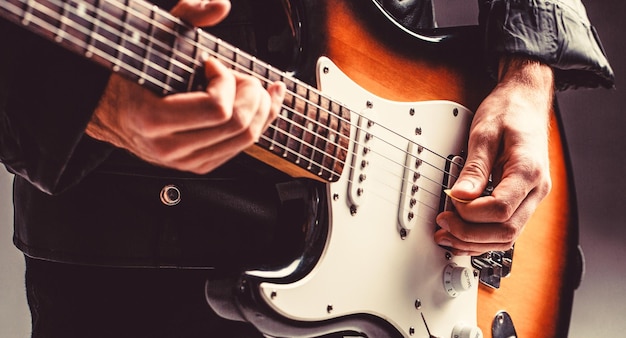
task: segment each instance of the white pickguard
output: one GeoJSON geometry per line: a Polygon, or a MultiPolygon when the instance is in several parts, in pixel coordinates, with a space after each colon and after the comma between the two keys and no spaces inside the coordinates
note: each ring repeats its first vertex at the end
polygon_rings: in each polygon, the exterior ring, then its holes
{"type": "Polygon", "coordinates": [[[318,63],[318,78],[321,91],[352,110],[351,124],[357,124],[361,120],[361,134],[357,135],[357,128],[351,127],[351,140],[361,140],[362,144],[351,144],[348,162],[339,181],[327,185],[331,213],[329,235],[323,255],[312,272],[304,278],[292,284],[261,283],[262,294],[268,304],[281,314],[289,318],[307,321],[317,321],[353,314],[367,313],[380,317],[392,324],[407,337],[428,337],[423,317],[434,337],[451,337],[453,327],[461,322],[477,326],[477,278],[473,278],[471,288],[455,297],[450,297],[444,288],[443,279],[444,268],[451,263],[472,269],[469,257],[451,257],[434,242],[435,218],[439,209],[446,158],[450,155],[459,155],[465,148],[472,113],[461,105],[448,101],[406,102],[394,102],[377,97],[363,89],[347,77],[328,58],[321,58],[318,63]],[[401,197],[406,176],[407,149],[416,152],[418,144],[426,148],[418,155],[422,162],[418,169],[416,204],[412,211],[415,218],[409,222],[401,220],[410,211],[399,206],[407,201],[401,197]],[[367,161],[365,181],[359,184],[360,166],[363,160],[367,161]],[[372,134],[373,138],[366,142],[364,133],[372,134]],[[374,125],[368,128],[366,120],[375,121],[374,125]],[[370,149],[361,159],[364,146],[370,149]],[[404,238],[400,235],[403,228],[408,230],[404,238]],[[355,214],[350,208],[358,203],[355,214]],[[360,195],[355,194],[358,188],[363,189],[360,195]],[[356,172],[349,169],[354,165],[356,172]]]}

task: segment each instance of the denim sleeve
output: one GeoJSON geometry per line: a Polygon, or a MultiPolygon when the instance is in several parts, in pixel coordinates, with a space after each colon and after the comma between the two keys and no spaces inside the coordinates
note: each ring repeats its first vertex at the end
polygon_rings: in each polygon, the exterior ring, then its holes
{"type": "Polygon", "coordinates": [[[479,22],[485,31],[485,47],[491,70],[495,73],[498,57],[504,54],[519,54],[535,58],[549,65],[554,69],[556,86],[558,90],[601,87],[612,88],[614,84],[614,74],[595,30],[588,18],[584,7],[580,0],[479,0],[480,12],[479,22]]]}

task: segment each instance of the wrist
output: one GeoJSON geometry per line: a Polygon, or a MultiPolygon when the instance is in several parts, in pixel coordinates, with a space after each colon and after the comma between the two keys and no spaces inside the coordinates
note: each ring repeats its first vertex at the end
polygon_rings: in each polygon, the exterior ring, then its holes
{"type": "Polygon", "coordinates": [[[554,91],[554,74],[552,68],[546,64],[538,60],[529,57],[518,55],[503,55],[500,59],[498,71],[498,83],[513,83],[519,86],[527,87],[545,92],[549,92],[551,97],[554,91]]]}

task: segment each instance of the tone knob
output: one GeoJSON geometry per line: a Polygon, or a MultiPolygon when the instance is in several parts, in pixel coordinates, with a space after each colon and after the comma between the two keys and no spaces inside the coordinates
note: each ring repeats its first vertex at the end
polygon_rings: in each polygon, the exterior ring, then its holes
{"type": "Polygon", "coordinates": [[[484,338],[481,330],[479,327],[462,323],[455,325],[455,326],[452,332],[452,338],[484,338]]]}
{"type": "Polygon", "coordinates": [[[443,282],[444,288],[448,294],[452,297],[457,297],[460,293],[471,289],[472,285],[474,281],[474,277],[472,269],[466,267],[462,267],[455,264],[456,263],[451,263],[446,266],[444,270],[443,277],[443,282]]]}

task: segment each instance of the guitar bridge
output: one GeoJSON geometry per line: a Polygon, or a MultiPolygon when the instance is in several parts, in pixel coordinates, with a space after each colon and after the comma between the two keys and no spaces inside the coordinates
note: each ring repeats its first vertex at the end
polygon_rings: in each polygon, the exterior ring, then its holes
{"type": "Polygon", "coordinates": [[[481,283],[492,288],[497,289],[500,287],[501,279],[510,275],[512,269],[514,248],[514,247],[506,251],[490,251],[478,256],[472,257],[472,264],[479,272],[479,279],[481,283]]]}

